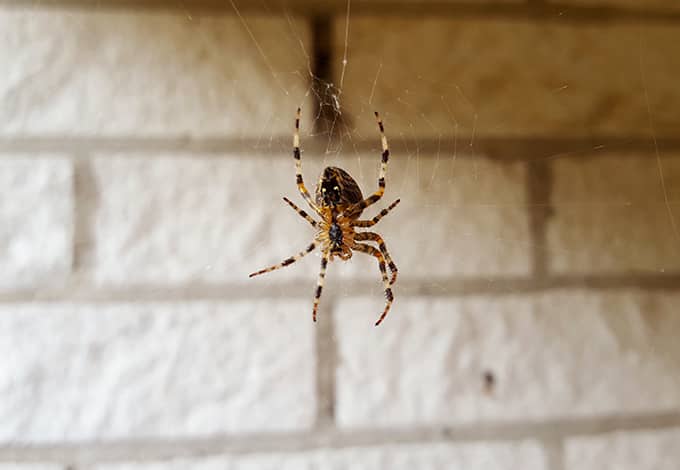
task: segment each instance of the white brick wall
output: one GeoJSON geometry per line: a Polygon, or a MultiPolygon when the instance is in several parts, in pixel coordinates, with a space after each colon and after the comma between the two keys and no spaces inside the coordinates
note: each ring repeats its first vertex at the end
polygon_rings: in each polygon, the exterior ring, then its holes
{"type": "Polygon", "coordinates": [[[307,429],[315,420],[315,363],[312,325],[307,321],[299,321],[308,304],[294,301],[250,301],[229,303],[164,303],[19,305],[4,306],[0,311],[0,356],[8,362],[0,371],[0,389],[4,398],[0,402],[0,443],[12,443],[79,441],[115,439],[205,436],[210,434],[307,429]]]}
{"type": "MultiPolygon", "coordinates": [[[[273,158],[251,156],[247,159],[234,155],[223,158],[195,155],[149,158],[110,155],[99,158],[93,162],[94,184],[98,190],[99,203],[94,215],[94,243],[91,260],[95,278],[102,284],[174,284],[193,281],[228,281],[247,282],[249,273],[279,261],[308,245],[313,237],[314,231],[281,200],[281,195],[287,195],[297,201],[293,158],[273,158]]],[[[290,267],[288,276],[305,277],[304,268],[290,267]]]]}
{"type": "Polygon", "coordinates": [[[64,466],[52,464],[47,463],[43,464],[24,463],[18,464],[6,464],[0,463],[0,470],[64,470],[64,466]]]}
{"type": "Polygon", "coordinates": [[[306,60],[298,41],[308,42],[308,31],[304,22],[292,17],[296,35],[291,35],[289,23],[284,18],[248,17],[249,26],[265,52],[265,60],[236,16],[205,15],[182,12],[107,11],[103,9],[91,9],[87,12],[45,10],[34,7],[0,10],[0,26],[4,39],[0,44],[0,59],[6,70],[0,86],[0,133],[6,136],[42,135],[133,136],[213,136],[224,135],[259,137],[286,132],[290,129],[289,116],[280,116],[280,110],[292,110],[305,102],[306,60]]]}
{"type": "MultiPolygon", "coordinates": [[[[674,26],[657,24],[652,27],[627,24],[516,21],[490,19],[481,22],[425,17],[416,22],[406,18],[383,18],[378,29],[371,17],[352,20],[344,94],[345,107],[359,117],[355,122],[363,134],[374,127],[368,111],[378,107],[390,121],[392,130],[416,141],[423,136],[451,136],[457,127],[461,135],[496,136],[574,136],[647,134],[649,123],[646,96],[649,100],[656,132],[662,135],[675,135],[679,120],[674,104],[679,98],[674,78],[680,70],[680,59],[673,45],[677,32],[674,26]]],[[[336,23],[336,54],[341,58],[344,51],[344,17],[338,16],[336,23]]]]}
{"type": "Polygon", "coordinates": [[[549,225],[548,233],[553,269],[559,272],[670,272],[680,270],[680,236],[675,232],[674,225],[680,232],[680,210],[677,203],[680,192],[680,160],[664,153],[660,169],[655,158],[649,155],[621,157],[615,154],[596,155],[586,164],[573,160],[559,160],[554,165],[555,181],[553,195],[553,203],[557,210],[549,225]],[[666,197],[661,184],[661,174],[666,184],[666,197]],[[599,230],[600,225],[607,226],[608,230],[599,230]]]}
{"type": "Polygon", "coordinates": [[[499,470],[517,468],[532,470],[541,470],[546,468],[546,461],[543,451],[533,442],[526,442],[516,445],[489,443],[482,443],[462,445],[438,445],[383,446],[370,449],[323,450],[312,452],[285,454],[274,454],[265,456],[220,457],[159,463],[130,463],[98,466],[95,470],[149,470],[172,469],[210,470],[227,468],[237,470],[311,469],[324,468],[360,470],[375,470],[388,468],[397,470],[417,468],[427,470],[478,470],[499,470]]]}
{"type": "Polygon", "coordinates": [[[0,197],[0,470],[146,470],[169,468],[539,469],[676,468],[680,401],[678,326],[680,247],[672,222],[680,224],[678,148],[678,21],[668,1],[649,2],[649,7],[669,11],[666,17],[643,14],[639,22],[623,9],[604,19],[597,6],[643,8],[624,0],[572,0],[553,18],[544,7],[517,0],[502,0],[505,5],[438,3],[430,15],[401,15],[384,1],[385,15],[363,14],[375,5],[352,5],[347,68],[339,94],[346,16],[343,9],[325,18],[335,29],[320,28],[306,9],[244,6],[237,17],[229,5],[169,7],[153,1],[141,8],[107,2],[0,6],[0,197]],[[364,212],[367,219],[398,197],[403,202],[373,230],[383,236],[399,268],[393,310],[379,329],[372,326],[385,305],[376,261],[362,254],[330,266],[317,325],[309,319],[320,259],[313,254],[293,266],[251,281],[246,275],[303,249],[314,231],[280,200],[285,195],[304,207],[296,188],[290,145],[294,110],[303,106],[302,140],[305,181],[311,190],[324,165],[349,169],[367,195],[375,189],[381,147],[372,111],[381,110],[392,151],[384,200],[364,212]],[[336,137],[321,132],[315,103],[327,87],[335,91],[343,112],[336,137]],[[311,78],[308,71],[328,58],[332,76],[311,78]]]}
{"type": "Polygon", "coordinates": [[[566,470],[585,470],[607,468],[615,468],[619,470],[633,469],[638,470],[669,470],[676,469],[680,460],[680,429],[645,431],[569,439],[566,444],[566,470]]]}
{"type": "Polygon", "coordinates": [[[0,290],[61,283],[70,271],[73,260],[72,246],[74,227],[73,177],[71,162],[61,158],[50,158],[28,159],[3,157],[0,161],[0,290]]]}
{"type": "Polygon", "coordinates": [[[617,292],[602,294],[569,291],[529,296],[467,297],[457,300],[419,298],[401,299],[397,288],[393,310],[380,330],[369,328],[382,310],[379,294],[370,299],[343,299],[336,308],[335,319],[339,350],[337,381],[339,425],[350,427],[395,427],[490,422],[620,414],[674,410],[680,405],[678,391],[680,380],[674,366],[680,358],[675,332],[680,325],[676,310],[680,297],[617,292]],[[488,371],[496,377],[493,393],[486,393],[484,376],[488,371]]]}

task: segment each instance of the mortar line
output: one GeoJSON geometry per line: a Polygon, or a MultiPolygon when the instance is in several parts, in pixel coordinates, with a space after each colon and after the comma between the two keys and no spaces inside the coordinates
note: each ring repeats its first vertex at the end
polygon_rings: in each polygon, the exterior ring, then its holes
{"type": "Polygon", "coordinates": [[[335,428],[336,390],[337,344],[335,340],[335,314],[338,304],[338,300],[335,294],[325,296],[320,317],[316,326],[317,392],[317,418],[315,428],[319,430],[331,429],[335,428]]]}
{"type": "MultiPolygon", "coordinates": [[[[163,284],[130,284],[118,286],[104,286],[89,284],[80,279],[73,279],[70,284],[49,286],[0,292],[0,303],[49,302],[122,303],[216,301],[232,302],[247,300],[256,297],[271,299],[309,299],[315,280],[308,278],[266,283],[246,283],[236,282],[210,283],[193,282],[178,286],[163,284]]],[[[642,292],[662,291],[671,292],[680,292],[680,272],[642,275],[551,275],[536,279],[532,276],[510,276],[463,278],[421,279],[400,279],[398,284],[400,297],[416,297],[425,296],[441,298],[456,298],[462,296],[501,296],[531,294],[561,290],[573,290],[598,291],[636,289],[642,292]]],[[[371,284],[362,279],[341,279],[337,282],[346,290],[357,296],[375,296],[376,292],[371,284]]]]}
{"type": "Polygon", "coordinates": [[[531,265],[532,273],[535,278],[541,278],[548,275],[549,263],[547,229],[548,219],[553,213],[554,209],[551,204],[551,196],[553,184],[552,169],[550,162],[538,160],[528,162],[526,186],[527,194],[529,230],[531,243],[531,265]]]}
{"type": "Polygon", "coordinates": [[[259,453],[291,453],[333,449],[362,448],[391,445],[456,444],[479,442],[519,442],[529,440],[541,442],[560,441],[576,437],[594,437],[619,432],[631,432],[680,428],[680,412],[632,415],[605,415],[597,417],[559,418],[536,421],[527,420],[490,422],[447,426],[434,426],[410,427],[406,429],[391,429],[359,427],[345,430],[331,428],[275,433],[257,433],[241,435],[215,435],[210,437],[150,439],[139,439],[53,444],[10,445],[0,446],[0,462],[68,462],[83,468],[92,463],[130,461],[133,454],[136,462],[205,457],[223,455],[243,455],[259,453]]]}
{"type": "MultiPolygon", "coordinates": [[[[264,144],[257,138],[198,138],[194,139],[166,137],[162,138],[125,136],[115,137],[83,137],[65,136],[43,137],[0,137],[0,159],[4,153],[23,158],[37,158],[56,157],[55,153],[74,155],[76,159],[89,158],[101,154],[109,156],[154,158],[165,157],[197,156],[227,158],[290,158],[290,136],[278,136],[264,144]]],[[[568,136],[562,137],[511,137],[475,136],[475,156],[502,161],[551,161],[565,159],[594,158],[607,155],[628,156],[638,157],[644,155],[655,156],[653,144],[647,136],[626,137],[601,135],[593,137],[568,136]]],[[[420,155],[435,154],[442,148],[453,147],[455,143],[454,139],[423,136],[417,140],[420,155]]],[[[660,136],[657,140],[660,150],[671,154],[668,158],[680,158],[680,137],[670,136],[660,136]]],[[[308,154],[317,155],[325,153],[328,143],[328,137],[323,135],[305,137],[305,148],[308,154]]],[[[358,152],[375,152],[380,149],[373,140],[362,140],[353,144],[358,152]]],[[[394,151],[405,155],[409,150],[409,143],[393,138],[390,144],[394,151]]],[[[471,136],[459,136],[458,141],[463,141],[471,136]]],[[[462,152],[460,158],[471,157],[462,152]]]]}
{"type": "Polygon", "coordinates": [[[554,436],[552,437],[544,438],[540,440],[543,447],[546,453],[547,467],[548,470],[564,470],[565,463],[564,462],[564,443],[565,439],[564,436],[554,436]]]}
{"type": "MultiPolygon", "coordinates": [[[[503,2],[481,3],[472,1],[444,2],[440,0],[424,0],[415,5],[407,1],[373,2],[359,2],[352,5],[353,16],[410,17],[447,17],[459,19],[494,20],[501,19],[519,21],[538,20],[563,24],[584,25],[595,23],[680,23],[680,12],[662,8],[648,9],[607,5],[577,5],[566,3],[540,2],[508,3],[503,2]]],[[[307,15],[311,14],[338,15],[345,11],[346,2],[342,0],[329,0],[322,3],[310,0],[283,3],[239,2],[239,11],[248,14],[292,14],[307,15]]],[[[167,11],[177,10],[186,15],[187,2],[182,0],[108,0],[103,2],[97,2],[97,11],[136,10],[152,11],[156,10],[167,11]]],[[[234,14],[229,2],[217,0],[196,0],[191,2],[191,12],[195,14],[206,13],[230,15],[234,14]]],[[[92,11],[92,0],[41,0],[38,8],[86,11],[92,11]]],[[[0,0],[0,8],[36,8],[35,4],[27,6],[25,0],[0,0]]]]}
{"type": "Polygon", "coordinates": [[[80,154],[78,158],[72,158],[73,178],[72,198],[73,202],[73,218],[72,251],[73,255],[72,270],[73,275],[77,277],[83,266],[83,250],[84,246],[87,242],[88,234],[91,222],[87,216],[87,212],[84,207],[86,197],[85,184],[84,180],[89,168],[89,160],[88,155],[80,154]]]}

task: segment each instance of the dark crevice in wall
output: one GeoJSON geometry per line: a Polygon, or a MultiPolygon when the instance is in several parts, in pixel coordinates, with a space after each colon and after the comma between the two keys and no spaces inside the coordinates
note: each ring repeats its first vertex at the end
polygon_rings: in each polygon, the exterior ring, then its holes
{"type": "Polygon", "coordinates": [[[330,139],[336,138],[341,125],[341,117],[338,111],[337,102],[337,95],[338,91],[334,84],[334,52],[333,47],[334,25],[333,17],[328,15],[316,15],[311,17],[312,68],[313,78],[312,88],[314,95],[314,114],[316,118],[314,122],[314,133],[330,139]]]}
{"type": "MultiPolygon", "coordinates": [[[[328,15],[314,15],[309,17],[311,36],[312,87],[314,99],[314,134],[323,137],[328,141],[334,137],[338,117],[332,104],[334,100],[333,94],[333,17],[328,15]]],[[[335,378],[337,363],[337,348],[334,329],[333,315],[336,301],[327,295],[321,305],[321,315],[314,325],[316,332],[316,390],[317,406],[316,425],[317,429],[333,428],[335,424],[335,378]]],[[[323,152],[313,152],[312,155],[323,155],[323,152]]]]}
{"type": "Polygon", "coordinates": [[[537,278],[542,278],[548,275],[549,268],[548,255],[547,226],[549,219],[553,214],[554,210],[551,204],[551,195],[553,183],[552,167],[548,161],[530,161],[527,165],[527,180],[526,184],[529,224],[529,230],[531,238],[531,258],[532,274],[537,278]]]}
{"type": "Polygon", "coordinates": [[[92,156],[88,153],[79,153],[74,155],[73,163],[74,181],[73,195],[74,207],[73,259],[72,272],[76,277],[82,275],[87,268],[91,251],[94,244],[94,237],[92,233],[96,209],[98,202],[98,193],[95,186],[95,180],[90,162],[92,156]]]}

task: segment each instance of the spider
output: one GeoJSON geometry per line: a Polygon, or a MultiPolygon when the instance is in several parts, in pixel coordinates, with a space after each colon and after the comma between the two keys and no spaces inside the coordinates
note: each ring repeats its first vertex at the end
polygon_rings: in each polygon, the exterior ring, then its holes
{"type": "Polygon", "coordinates": [[[316,188],[314,201],[306,188],[303,181],[300,152],[299,125],[301,111],[298,107],[295,122],[295,128],[293,140],[293,156],[295,160],[297,186],[304,199],[321,220],[317,221],[287,198],[282,199],[317,230],[314,240],[306,249],[280,263],[250,274],[251,277],[270,272],[294,263],[319,246],[322,253],[321,265],[314,300],[312,317],[315,322],[328,262],[337,257],[343,260],[351,259],[353,251],[363,252],[376,258],[385,289],[386,305],[375,326],[379,325],[387,315],[393,301],[392,287],[397,277],[397,268],[391,257],[381,236],[376,233],[355,231],[356,227],[372,227],[400,203],[399,198],[371,220],[358,220],[361,213],[368,207],[381,199],[385,190],[385,179],[389,154],[389,150],[382,122],[377,111],[375,114],[381,135],[382,157],[377,191],[365,200],[356,181],[345,171],[336,167],[327,167],[323,170],[316,188]],[[378,243],[378,249],[358,241],[371,241],[378,243]],[[391,279],[387,276],[386,262],[391,274],[391,279]]]}

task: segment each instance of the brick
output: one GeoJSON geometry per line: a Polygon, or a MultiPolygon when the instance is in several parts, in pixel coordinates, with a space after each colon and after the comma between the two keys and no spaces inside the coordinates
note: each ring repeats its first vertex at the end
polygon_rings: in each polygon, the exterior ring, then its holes
{"type": "Polygon", "coordinates": [[[55,464],[44,463],[0,463],[0,470],[64,470],[64,466],[55,464]]]}
{"type": "Polygon", "coordinates": [[[308,86],[307,61],[301,41],[309,51],[309,33],[304,20],[292,17],[291,24],[284,18],[246,15],[245,19],[255,39],[251,37],[236,15],[218,16],[189,11],[110,11],[95,9],[84,11],[19,7],[0,11],[0,31],[4,32],[0,46],[0,60],[6,68],[0,79],[0,135],[132,136],[141,137],[231,136],[267,138],[273,134],[289,133],[295,108],[304,102],[308,86]]]}
{"type": "Polygon", "coordinates": [[[680,221],[680,210],[677,203],[680,197],[680,159],[670,155],[662,160],[661,166],[669,204],[667,208],[657,160],[654,155],[624,156],[604,153],[601,157],[586,159],[561,159],[554,163],[554,183],[552,199],[555,210],[548,226],[548,245],[551,267],[559,273],[586,272],[623,272],[656,273],[680,269],[680,232],[680,221]]]}
{"type": "Polygon", "coordinates": [[[156,438],[186,438],[221,433],[298,430],[309,428],[315,417],[314,341],[311,321],[300,322],[301,303],[289,301],[276,302],[250,301],[229,303],[192,302],[188,303],[52,304],[14,304],[0,307],[0,352],[9,365],[0,369],[0,442],[34,443],[156,438]]]}
{"type": "Polygon", "coordinates": [[[73,259],[72,246],[73,230],[73,175],[71,163],[67,160],[59,158],[39,158],[31,159],[4,157],[0,159],[0,290],[32,287],[45,284],[57,284],[63,281],[70,271],[73,259]]]}
{"type": "Polygon", "coordinates": [[[606,468],[615,468],[619,470],[676,470],[680,461],[680,428],[664,430],[653,430],[637,432],[624,432],[607,435],[567,439],[565,446],[565,470],[592,470],[606,468]]]}
{"type": "Polygon", "coordinates": [[[610,7],[631,8],[646,11],[654,10],[655,11],[672,11],[677,10],[680,6],[676,0],[646,0],[642,9],[639,0],[565,0],[559,3],[563,5],[573,5],[593,7],[610,7]]]}
{"type": "MultiPolygon", "coordinates": [[[[177,284],[194,281],[214,282],[224,280],[248,282],[247,274],[275,263],[305,248],[313,240],[314,230],[280,199],[284,194],[302,206],[304,202],[296,191],[293,159],[255,157],[250,159],[169,157],[145,158],[106,156],[93,163],[94,182],[93,186],[98,202],[93,221],[94,245],[86,259],[92,264],[97,282],[102,284],[157,283],[177,284]]],[[[311,255],[286,270],[285,279],[307,277],[309,269],[318,269],[318,259],[311,255]]],[[[270,276],[282,275],[283,271],[270,276]]]]}
{"type": "Polygon", "coordinates": [[[379,294],[370,299],[342,299],[334,312],[335,326],[339,350],[337,377],[337,419],[340,427],[446,425],[488,422],[588,417],[674,410],[680,405],[680,377],[675,372],[680,350],[675,333],[680,324],[677,308],[680,296],[634,292],[592,293],[568,290],[529,296],[519,294],[493,297],[471,296],[458,299],[402,298],[397,290],[393,310],[380,327],[374,328],[373,323],[382,310],[383,302],[379,294]],[[494,376],[492,389],[487,386],[486,373],[494,376]]]}
{"type": "MultiPolygon", "coordinates": [[[[525,167],[521,164],[492,161],[481,156],[457,155],[453,160],[451,154],[442,152],[440,156],[427,154],[415,156],[394,153],[388,169],[386,193],[382,202],[364,212],[362,219],[370,219],[395,199],[400,198],[401,203],[374,227],[358,231],[372,231],[382,235],[393,258],[400,270],[400,279],[419,278],[435,279],[453,276],[522,275],[529,273],[531,242],[526,211],[525,194],[525,167]]],[[[357,179],[366,197],[377,189],[378,154],[361,154],[358,158],[346,157],[342,165],[357,179]]],[[[349,263],[336,263],[331,267],[348,277],[361,277],[376,280],[376,287],[380,285],[376,260],[358,252],[349,263]]]]}
{"type": "Polygon", "coordinates": [[[256,455],[215,457],[192,460],[176,460],[170,463],[143,463],[105,464],[96,467],[95,470],[152,470],[171,469],[214,470],[226,468],[237,470],[272,469],[291,469],[345,468],[355,470],[392,469],[403,470],[416,468],[426,470],[482,470],[496,470],[516,468],[531,470],[541,470],[547,468],[543,450],[533,440],[513,444],[497,443],[477,443],[460,445],[440,444],[429,444],[384,446],[373,448],[351,448],[339,450],[326,449],[301,453],[277,453],[266,455],[256,455]]]}
{"type": "MultiPolygon", "coordinates": [[[[648,100],[656,132],[661,135],[675,136],[679,123],[680,92],[674,79],[680,72],[680,57],[673,46],[680,40],[680,31],[673,25],[598,24],[491,19],[482,22],[430,17],[417,21],[395,18],[382,18],[378,29],[373,18],[353,18],[341,104],[360,134],[373,131],[373,109],[382,112],[391,129],[417,144],[415,137],[453,137],[457,128],[461,136],[539,136],[646,135],[649,128],[648,100]]],[[[341,57],[344,51],[344,17],[337,17],[334,43],[336,56],[341,57]]]]}
{"type": "MultiPolygon", "coordinates": [[[[295,186],[292,158],[262,158],[160,157],[151,159],[109,156],[94,161],[93,198],[98,201],[93,220],[94,243],[83,263],[90,263],[99,283],[178,283],[192,281],[247,281],[248,273],[277,262],[303,249],[313,238],[314,230],[279,199],[284,195],[305,206],[295,186]]],[[[486,160],[458,158],[454,167],[435,158],[422,158],[415,161],[395,161],[389,169],[387,195],[379,207],[385,207],[399,195],[404,202],[375,228],[385,239],[404,277],[439,277],[451,275],[521,274],[528,271],[530,245],[524,203],[524,171],[520,165],[492,163],[486,160]]],[[[367,195],[377,187],[377,157],[372,155],[354,159],[348,157],[346,167],[357,179],[367,195]]],[[[334,263],[330,270],[345,276],[379,279],[375,261],[359,253],[348,263],[334,263]]],[[[318,256],[311,255],[283,271],[269,275],[269,280],[309,279],[313,284],[318,270],[318,256]]],[[[321,168],[321,161],[308,157],[304,167],[307,183],[311,192],[321,168]]],[[[366,217],[378,214],[379,208],[366,210],[366,217]]]]}

